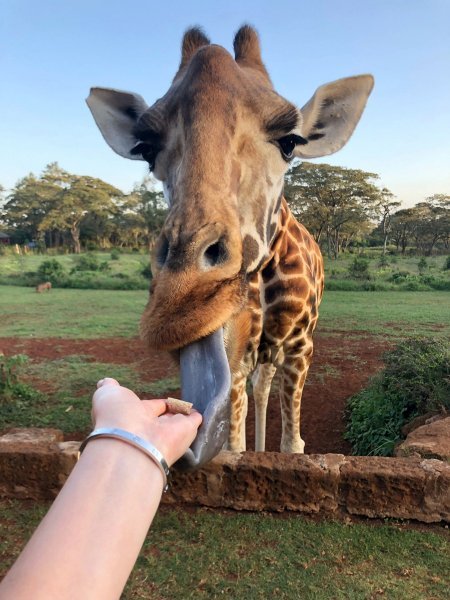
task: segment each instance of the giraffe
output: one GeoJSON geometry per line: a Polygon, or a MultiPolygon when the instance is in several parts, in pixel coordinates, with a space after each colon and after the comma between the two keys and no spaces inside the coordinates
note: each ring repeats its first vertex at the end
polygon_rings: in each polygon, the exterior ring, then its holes
{"type": "Polygon", "coordinates": [[[360,118],[374,83],[370,74],[341,79],[320,87],[301,110],[276,92],[262,59],[258,35],[249,25],[242,26],[234,38],[234,57],[222,47],[212,44],[200,28],[190,28],[183,37],[180,66],[167,93],[149,107],[140,95],[104,88],[92,88],[87,103],[106,142],[122,157],[146,161],[153,175],[162,182],[169,212],[151,260],[153,273],[149,300],[141,320],[141,334],[150,348],[169,351],[180,360],[183,388],[205,418],[185,463],[193,468],[212,458],[225,445],[236,453],[245,450],[245,421],[247,410],[246,379],[253,373],[256,420],[256,450],[264,451],[266,409],[272,379],[276,371],[280,373],[282,428],[281,451],[302,453],[305,445],[300,435],[300,409],[302,392],[313,351],[313,335],[324,283],[323,264],[319,247],[306,229],[295,220],[283,196],[284,175],[293,158],[313,158],[334,153],[348,141],[360,118]]]}

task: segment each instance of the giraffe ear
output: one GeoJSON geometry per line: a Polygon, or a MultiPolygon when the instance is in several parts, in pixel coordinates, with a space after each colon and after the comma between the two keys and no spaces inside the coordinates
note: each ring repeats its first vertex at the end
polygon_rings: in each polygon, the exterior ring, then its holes
{"type": "Polygon", "coordinates": [[[198,49],[202,47],[210,44],[210,40],[204,33],[200,27],[194,27],[187,30],[184,35],[182,41],[182,56],[180,65],[179,70],[183,67],[189,62],[193,55],[198,49]]]}
{"type": "Polygon", "coordinates": [[[86,101],[95,121],[108,145],[118,154],[126,158],[137,160],[144,160],[140,154],[131,154],[131,151],[138,141],[134,134],[134,128],[141,115],[147,110],[148,106],[140,95],[106,88],[91,88],[90,94],[86,101]]]}
{"type": "Polygon", "coordinates": [[[270,82],[270,78],[262,60],[261,50],[257,31],[249,25],[243,25],[237,32],[234,39],[233,44],[236,62],[243,66],[251,67],[263,73],[270,82]]]}
{"type": "Polygon", "coordinates": [[[374,83],[372,75],[362,75],[341,79],[324,85],[318,88],[314,95],[301,110],[302,118],[301,135],[307,140],[308,144],[296,146],[294,154],[299,157],[306,158],[313,158],[332,154],[344,146],[352,134],[361,116],[374,83]]]}

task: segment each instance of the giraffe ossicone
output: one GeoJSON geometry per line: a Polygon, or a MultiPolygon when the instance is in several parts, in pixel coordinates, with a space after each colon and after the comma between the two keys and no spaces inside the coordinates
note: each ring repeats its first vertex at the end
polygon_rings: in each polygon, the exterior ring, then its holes
{"type": "Polygon", "coordinates": [[[194,444],[181,463],[190,469],[212,458],[225,445],[233,451],[245,451],[246,381],[253,372],[256,419],[256,450],[264,451],[266,410],[272,378],[279,372],[282,421],[281,452],[304,452],[304,443],[300,436],[300,408],[302,392],[313,351],[312,337],[323,291],[323,263],[319,247],[305,228],[296,221],[283,197],[284,176],[292,158],[312,158],[334,153],[348,141],[363,111],[374,82],[370,74],[341,79],[320,87],[301,110],[276,93],[262,60],[257,32],[249,26],[242,26],[234,38],[234,57],[225,49],[212,43],[198,27],[188,30],[183,37],[180,66],[167,93],[150,106],[137,94],[102,88],[92,88],[87,103],[106,142],[122,157],[147,161],[154,176],[162,182],[170,209],[152,258],[153,278],[149,300],[141,321],[141,334],[151,348],[174,352],[181,360],[183,397],[200,409],[205,418],[194,444]]]}

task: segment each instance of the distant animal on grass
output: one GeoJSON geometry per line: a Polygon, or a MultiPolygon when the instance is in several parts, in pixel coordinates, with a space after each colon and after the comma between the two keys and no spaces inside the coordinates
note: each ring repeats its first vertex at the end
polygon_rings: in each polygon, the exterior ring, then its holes
{"type": "Polygon", "coordinates": [[[41,293],[45,291],[49,291],[52,289],[52,285],[51,282],[43,282],[45,283],[38,284],[36,287],[36,291],[37,293],[41,293]]]}

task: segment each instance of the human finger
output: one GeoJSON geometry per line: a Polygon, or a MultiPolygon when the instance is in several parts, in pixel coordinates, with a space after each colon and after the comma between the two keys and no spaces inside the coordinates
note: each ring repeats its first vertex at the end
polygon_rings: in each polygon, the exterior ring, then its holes
{"type": "Polygon", "coordinates": [[[150,400],[143,400],[147,410],[151,411],[153,415],[158,417],[166,413],[167,408],[165,400],[161,399],[154,399],[150,400]]]}
{"type": "Polygon", "coordinates": [[[112,378],[107,377],[102,379],[97,382],[97,388],[104,387],[102,386],[109,385],[113,385],[118,386],[120,385],[118,381],[112,378]]]}

